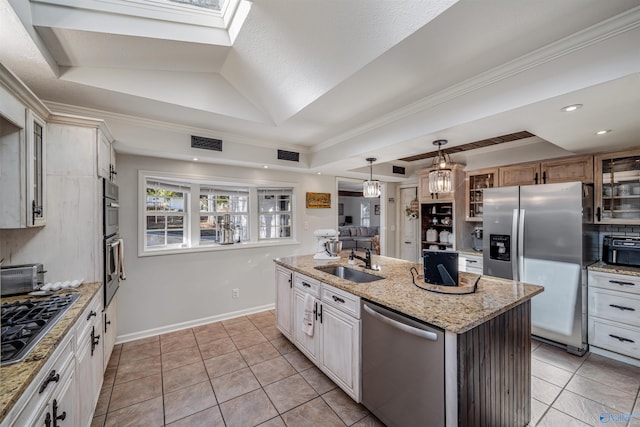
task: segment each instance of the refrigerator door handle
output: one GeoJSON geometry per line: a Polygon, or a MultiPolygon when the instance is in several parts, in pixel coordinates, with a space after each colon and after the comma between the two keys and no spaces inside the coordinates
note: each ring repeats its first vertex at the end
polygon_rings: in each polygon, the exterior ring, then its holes
{"type": "Polygon", "coordinates": [[[518,255],[517,259],[518,269],[518,280],[522,281],[524,278],[524,236],[525,214],[525,210],[521,209],[519,214],[518,237],[518,255]]]}
{"type": "Polygon", "coordinates": [[[511,256],[512,276],[513,280],[519,281],[518,273],[519,271],[517,262],[518,258],[517,245],[518,235],[519,237],[518,228],[518,209],[513,209],[512,228],[511,237],[512,241],[510,243],[511,252],[511,256]]]}

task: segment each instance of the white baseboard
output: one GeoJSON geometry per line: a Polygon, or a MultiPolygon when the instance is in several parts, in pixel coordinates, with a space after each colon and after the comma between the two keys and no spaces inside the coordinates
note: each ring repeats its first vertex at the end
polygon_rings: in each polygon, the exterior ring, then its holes
{"type": "Polygon", "coordinates": [[[140,339],[198,326],[252,314],[273,309],[275,308],[275,304],[269,304],[265,305],[237,311],[208,317],[195,320],[161,327],[123,335],[117,337],[115,343],[118,344],[124,343],[140,339]]]}
{"type": "Polygon", "coordinates": [[[640,367],[640,360],[635,358],[630,357],[617,353],[613,352],[597,347],[590,345],[588,350],[592,353],[596,354],[613,359],[619,361],[635,366],[640,367]]]}

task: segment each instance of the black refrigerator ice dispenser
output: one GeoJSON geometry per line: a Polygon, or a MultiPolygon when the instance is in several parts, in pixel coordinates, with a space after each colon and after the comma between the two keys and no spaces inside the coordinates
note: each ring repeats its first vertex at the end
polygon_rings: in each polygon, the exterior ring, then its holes
{"type": "Polygon", "coordinates": [[[489,238],[490,246],[490,259],[498,260],[503,261],[510,262],[511,246],[511,235],[506,235],[490,234],[489,238]]]}

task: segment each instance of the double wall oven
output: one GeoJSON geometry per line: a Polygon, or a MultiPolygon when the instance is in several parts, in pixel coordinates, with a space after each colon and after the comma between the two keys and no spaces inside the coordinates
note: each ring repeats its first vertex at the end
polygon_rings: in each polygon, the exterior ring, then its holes
{"type": "Polygon", "coordinates": [[[119,234],[119,212],[118,187],[112,182],[105,178],[103,181],[103,215],[104,233],[103,237],[104,243],[104,289],[105,307],[107,307],[118,289],[120,280],[124,279],[123,274],[123,242],[119,234]]]}

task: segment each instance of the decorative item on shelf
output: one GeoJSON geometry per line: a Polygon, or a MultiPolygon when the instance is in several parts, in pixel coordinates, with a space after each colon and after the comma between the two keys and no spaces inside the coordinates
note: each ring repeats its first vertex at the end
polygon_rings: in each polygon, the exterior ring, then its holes
{"type": "Polygon", "coordinates": [[[370,180],[364,181],[363,186],[363,196],[366,198],[374,198],[379,197],[381,193],[380,186],[380,181],[376,180],[373,180],[372,175],[372,166],[373,162],[377,160],[376,158],[369,158],[365,159],[369,162],[370,172],[370,180]]]}
{"type": "Polygon", "coordinates": [[[429,192],[434,194],[451,192],[452,171],[450,167],[451,161],[449,155],[441,152],[441,146],[447,144],[448,140],[441,139],[433,142],[433,145],[438,145],[438,152],[432,163],[432,169],[429,173],[429,192]]]}
{"type": "Polygon", "coordinates": [[[436,229],[431,228],[426,231],[426,240],[430,242],[434,242],[437,241],[438,235],[438,233],[436,229]]]}
{"type": "Polygon", "coordinates": [[[443,221],[441,221],[443,225],[451,225],[451,218],[448,216],[446,216],[446,217],[441,220],[443,221]]]}

